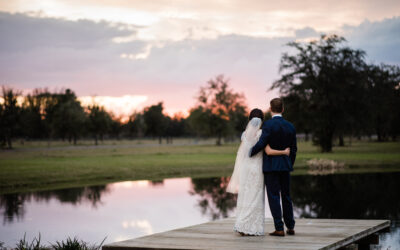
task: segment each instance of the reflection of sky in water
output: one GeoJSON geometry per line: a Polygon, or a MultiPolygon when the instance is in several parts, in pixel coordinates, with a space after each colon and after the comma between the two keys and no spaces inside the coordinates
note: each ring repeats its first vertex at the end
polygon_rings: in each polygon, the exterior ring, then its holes
{"type": "Polygon", "coordinates": [[[187,193],[191,183],[189,178],[177,180],[165,180],[163,186],[151,186],[148,181],[125,182],[116,183],[108,185],[110,191],[101,195],[101,204],[94,208],[90,203],[86,202],[76,205],[65,203],[61,204],[56,198],[50,199],[48,203],[31,201],[25,202],[26,212],[23,220],[3,226],[0,230],[1,238],[9,244],[18,240],[26,232],[29,238],[37,235],[40,230],[44,242],[65,239],[67,235],[72,236],[78,235],[83,240],[93,242],[100,242],[107,235],[106,242],[110,242],[132,238],[152,233],[168,230],[174,227],[179,227],[206,221],[195,208],[196,198],[187,193]]]}
{"type": "MultiPolygon", "coordinates": [[[[57,240],[64,240],[69,236],[78,236],[78,238],[91,243],[99,243],[107,236],[105,243],[114,242],[210,221],[213,217],[218,218],[234,215],[235,200],[233,196],[227,196],[224,191],[227,184],[227,178],[194,179],[181,178],[177,179],[166,179],[160,182],[142,181],[129,181],[110,184],[103,186],[47,191],[7,196],[0,196],[0,214],[4,215],[0,229],[0,241],[5,242],[7,246],[13,246],[26,233],[28,241],[37,236],[40,231],[43,244],[53,243],[57,240]]],[[[397,222],[392,228],[392,232],[380,235],[381,244],[374,249],[400,249],[400,225],[398,221],[398,211],[395,207],[398,187],[398,174],[372,175],[336,175],[320,177],[306,176],[297,176],[292,178],[292,191],[295,217],[334,218],[357,218],[374,219],[391,218],[397,222]],[[388,188],[387,196],[383,198],[380,191],[384,186],[388,188]],[[362,183],[370,183],[373,188],[367,192],[362,183]],[[362,200],[357,199],[364,194],[366,195],[362,200]],[[395,202],[392,206],[387,201],[395,202]],[[335,196],[326,195],[333,192],[335,196]]],[[[267,201],[266,203],[266,217],[271,218],[267,201]]]]}
{"type": "MultiPolygon", "coordinates": [[[[25,214],[18,222],[15,218],[12,222],[3,223],[0,229],[0,240],[13,247],[26,231],[27,239],[31,239],[41,233],[42,240],[46,243],[64,239],[68,236],[77,236],[86,241],[99,243],[107,236],[106,243],[123,240],[200,223],[211,220],[207,214],[203,214],[198,206],[199,194],[191,195],[189,192],[193,186],[190,178],[182,178],[180,179],[167,179],[162,183],[157,185],[148,181],[131,181],[115,183],[107,185],[107,191],[101,194],[101,200],[95,207],[90,202],[85,200],[74,205],[67,202],[61,203],[58,198],[52,196],[48,201],[28,198],[23,204],[25,214]]],[[[233,215],[233,209],[227,213],[233,215]]]]}
{"type": "Polygon", "coordinates": [[[391,232],[387,233],[380,234],[379,245],[372,245],[372,248],[370,249],[375,249],[379,250],[384,249],[384,250],[388,249],[393,250],[397,249],[396,250],[400,249],[400,224],[397,223],[397,227],[393,227],[391,228],[391,232]]]}

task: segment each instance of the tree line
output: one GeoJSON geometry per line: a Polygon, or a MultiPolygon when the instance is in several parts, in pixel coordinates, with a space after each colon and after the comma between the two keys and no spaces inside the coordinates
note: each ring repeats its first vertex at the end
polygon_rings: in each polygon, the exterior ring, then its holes
{"type": "Polygon", "coordinates": [[[202,87],[198,96],[198,103],[191,109],[188,117],[175,116],[171,117],[165,114],[162,102],[146,107],[142,111],[133,113],[124,124],[111,113],[106,111],[103,107],[96,104],[84,107],[80,103],[75,93],[69,89],[58,92],[51,92],[46,89],[37,89],[23,97],[22,105],[17,100],[22,97],[21,92],[15,89],[2,86],[2,102],[0,106],[0,142],[2,147],[11,148],[13,139],[18,138],[29,140],[53,140],[57,139],[66,140],[75,145],[80,138],[93,138],[95,145],[106,137],[115,139],[126,138],[140,138],[145,137],[158,139],[161,144],[164,137],[167,143],[172,143],[172,138],[185,136],[216,137],[216,144],[220,145],[223,138],[232,138],[239,135],[246,123],[247,108],[244,96],[235,92],[229,88],[229,80],[220,75],[208,82],[206,86],[202,87]]]}
{"type": "MultiPolygon", "coordinates": [[[[378,141],[396,140],[400,132],[400,69],[398,65],[376,64],[367,63],[365,51],[347,47],[343,37],[322,35],[320,39],[304,43],[292,42],[288,44],[294,54],[284,53],[281,58],[280,67],[280,78],[272,84],[271,89],[279,89],[285,105],[285,117],[295,125],[298,133],[304,133],[306,140],[310,137],[315,144],[320,146],[322,152],[331,152],[336,139],[340,147],[344,145],[344,137],[356,137],[376,135],[378,141]]],[[[93,138],[95,144],[104,138],[137,138],[146,137],[158,139],[160,144],[165,137],[167,143],[172,143],[172,138],[185,136],[198,137],[215,137],[217,145],[221,145],[223,139],[228,140],[239,136],[246,126],[248,109],[244,95],[236,92],[229,85],[229,80],[220,74],[201,87],[196,98],[196,103],[189,111],[188,117],[172,116],[165,115],[162,102],[147,107],[131,115],[128,122],[123,123],[99,105],[83,107],[72,90],[68,89],[58,92],[51,92],[46,89],[37,89],[23,98],[22,106],[17,103],[17,99],[21,96],[21,92],[12,88],[2,87],[3,101],[0,106],[0,144],[11,149],[13,138],[38,139],[63,139],[75,144],[79,138],[93,138]]]]}
{"type": "Polygon", "coordinates": [[[331,152],[335,140],[339,141],[339,147],[344,145],[344,136],[356,137],[377,135],[377,141],[395,140],[400,133],[400,67],[396,65],[381,64],[377,65],[365,62],[366,51],[351,48],[345,45],[345,38],[335,35],[328,36],[322,35],[319,40],[310,41],[306,43],[292,42],[288,44],[294,53],[284,53],[281,58],[280,68],[281,78],[274,82],[271,89],[279,89],[285,104],[285,115],[287,119],[293,122],[297,130],[311,136],[314,143],[320,146],[323,152],[331,152]]]}

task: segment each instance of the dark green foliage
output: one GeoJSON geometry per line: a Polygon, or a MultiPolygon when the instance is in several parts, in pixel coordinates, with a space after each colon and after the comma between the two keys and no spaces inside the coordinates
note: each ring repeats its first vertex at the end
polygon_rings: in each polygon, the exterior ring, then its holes
{"type": "Polygon", "coordinates": [[[130,136],[139,137],[144,135],[149,136],[154,138],[158,137],[160,145],[162,142],[162,137],[166,138],[167,143],[172,143],[172,137],[179,137],[183,136],[187,134],[186,129],[186,120],[182,117],[176,115],[172,118],[168,116],[163,113],[164,108],[162,101],[156,105],[153,105],[145,108],[142,113],[136,113],[130,117],[130,119],[126,126],[127,126],[128,132],[130,136]]]}
{"type": "Polygon", "coordinates": [[[289,43],[289,46],[295,48],[298,53],[294,56],[286,53],[282,56],[280,70],[283,74],[282,78],[274,83],[272,88],[280,88],[288,106],[287,111],[291,108],[295,108],[298,119],[294,119],[307,134],[309,125],[307,121],[312,121],[313,131],[313,139],[317,144],[321,146],[322,151],[328,152],[332,150],[333,137],[337,132],[341,133],[346,126],[347,121],[346,118],[354,115],[352,111],[357,109],[357,98],[352,98],[352,96],[360,93],[358,82],[362,81],[361,77],[364,66],[364,52],[343,46],[344,38],[333,35],[334,36],[322,36],[319,41],[313,41],[307,44],[302,44],[295,42],[289,43]]]}
{"type": "Polygon", "coordinates": [[[339,145],[344,145],[344,135],[358,136],[362,133],[370,133],[373,123],[379,140],[386,137],[390,130],[395,135],[398,131],[396,125],[396,115],[389,114],[394,108],[396,114],[400,113],[395,105],[399,103],[398,87],[400,75],[398,66],[370,66],[365,61],[365,51],[355,50],[344,45],[345,39],[336,35],[328,36],[322,35],[320,40],[307,43],[292,42],[287,45],[295,49],[296,53],[292,56],[285,52],[281,59],[280,70],[282,77],[272,85],[271,89],[279,88],[284,99],[286,114],[289,120],[293,121],[298,131],[307,134],[312,133],[314,142],[321,147],[322,152],[332,152],[334,138],[339,138],[339,145]]]}
{"type": "Polygon", "coordinates": [[[201,106],[198,106],[190,110],[190,114],[188,118],[188,121],[189,129],[196,133],[195,134],[195,135],[200,136],[208,136],[211,134],[211,130],[209,124],[210,111],[201,106]]]}
{"type": "Polygon", "coordinates": [[[167,143],[172,143],[172,138],[175,137],[179,137],[183,135],[185,135],[186,121],[187,120],[181,117],[177,116],[176,116],[172,118],[168,116],[166,116],[166,129],[165,134],[167,139],[167,143]]]}
{"type": "Polygon", "coordinates": [[[230,120],[231,125],[233,129],[233,134],[239,137],[245,128],[248,122],[247,110],[247,106],[246,106],[242,103],[237,103],[235,107],[234,108],[230,110],[229,114],[230,120]]]}
{"type": "Polygon", "coordinates": [[[12,140],[17,134],[21,124],[20,118],[21,108],[17,104],[17,99],[19,95],[20,97],[20,92],[16,91],[11,88],[7,88],[3,86],[2,89],[3,104],[0,107],[0,137],[2,146],[7,146],[10,150],[12,147],[12,140]]]}
{"type": "Polygon", "coordinates": [[[146,129],[146,125],[145,123],[143,114],[139,113],[134,113],[134,114],[130,116],[129,120],[125,126],[124,126],[126,131],[130,138],[131,137],[140,137],[144,136],[146,129]]]}
{"type": "Polygon", "coordinates": [[[165,134],[167,126],[167,121],[166,117],[163,113],[163,103],[161,102],[156,105],[153,105],[144,109],[143,113],[143,117],[146,128],[145,133],[148,136],[157,137],[159,138],[159,142],[161,145],[162,141],[162,136],[165,134]]]}
{"type": "Polygon", "coordinates": [[[87,123],[88,121],[87,127],[92,136],[94,137],[95,141],[95,145],[98,145],[98,139],[99,137],[102,141],[104,136],[108,131],[110,131],[112,124],[112,119],[110,115],[104,110],[104,108],[97,105],[93,105],[88,107],[88,118],[87,123]]]}
{"type": "MultiPolygon", "coordinates": [[[[68,237],[66,240],[58,241],[50,246],[45,246],[41,244],[41,237],[40,232],[38,238],[35,237],[30,243],[26,240],[26,234],[24,234],[24,237],[17,242],[15,250],[48,250],[52,249],[57,250],[100,250],[103,244],[107,237],[105,237],[99,245],[94,244],[92,245],[86,242],[75,237],[74,238],[68,237]]],[[[3,242],[0,242],[0,250],[5,249],[3,242]]]]}
{"type": "Polygon", "coordinates": [[[106,239],[105,237],[102,242],[98,245],[89,245],[88,243],[81,240],[78,240],[75,236],[73,239],[69,237],[64,241],[63,239],[60,243],[60,241],[56,241],[56,243],[51,245],[54,250],[100,250],[100,249],[106,239]]]}
{"type": "Polygon", "coordinates": [[[86,117],[83,109],[75,94],[71,90],[67,89],[65,92],[56,96],[57,102],[54,107],[55,110],[51,126],[54,133],[63,139],[68,139],[71,143],[72,139],[75,145],[78,138],[82,134],[85,122],[86,117]]]}
{"type": "Polygon", "coordinates": [[[225,79],[223,75],[219,75],[214,79],[209,80],[205,86],[201,88],[198,97],[198,105],[190,110],[190,114],[188,118],[189,126],[201,136],[213,136],[217,137],[216,145],[221,145],[221,138],[240,134],[245,127],[247,120],[247,108],[245,104],[245,98],[242,94],[236,93],[229,88],[229,80],[225,79]]]}
{"type": "Polygon", "coordinates": [[[368,108],[371,112],[365,113],[370,120],[370,133],[375,132],[378,138],[378,141],[386,141],[391,135],[393,139],[400,134],[400,77],[400,67],[382,64],[380,65],[369,65],[367,69],[368,81],[368,91],[369,97],[368,108]]]}
{"type": "Polygon", "coordinates": [[[32,93],[27,95],[24,100],[21,113],[22,133],[25,137],[32,139],[40,139],[47,138],[49,133],[49,127],[45,120],[46,116],[46,107],[47,101],[51,95],[47,90],[35,89],[32,93]]]}
{"type": "Polygon", "coordinates": [[[310,112],[307,112],[307,102],[303,101],[299,95],[294,94],[290,94],[282,98],[285,106],[284,109],[285,118],[291,122],[296,125],[296,130],[305,134],[305,140],[308,141],[309,139],[309,135],[312,130],[312,122],[310,122],[312,118],[310,112]]]}
{"type": "Polygon", "coordinates": [[[30,243],[26,240],[26,235],[25,233],[23,239],[20,239],[16,246],[16,250],[44,250],[51,249],[42,245],[41,244],[41,237],[40,232],[38,238],[35,237],[30,243]]]}
{"type": "Polygon", "coordinates": [[[123,130],[123,124],[118,120],[112,118],[111,121],[110,128],[108,132],[109,132],[110,137],[117,139],[120,139],[120,135],[122,134],[123,130]]]}

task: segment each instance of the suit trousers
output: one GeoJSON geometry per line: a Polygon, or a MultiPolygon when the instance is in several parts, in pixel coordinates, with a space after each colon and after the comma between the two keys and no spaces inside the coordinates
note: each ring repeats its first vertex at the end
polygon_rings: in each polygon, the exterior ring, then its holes
{"type": "Polygon", "coordinates": [[[293,208],[292,201],[290,195],[290,171],[277,171],[275,172],[264,172],[264,178],[267,194],[269,204],[271,212],[274,222],[275,230],[280,231],[284,231],[284,225],[282,221],[282,217],[281,200],[282,199],[283,217],[285,225],[289,229],[294,229],[295,223],[293,212],[293,208]]]}

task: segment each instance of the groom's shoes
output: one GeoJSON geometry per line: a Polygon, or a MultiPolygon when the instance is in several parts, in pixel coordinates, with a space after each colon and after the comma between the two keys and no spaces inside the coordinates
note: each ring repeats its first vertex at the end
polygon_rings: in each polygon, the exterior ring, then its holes
{"type": "Polygon", "coordinates": [[[284,231],[275,231],[271,233],[268,234],[271,236],[278,236],[282,237],[286,235],[285,234],[284,231]]]}
{"type": "Polygon", "coordinates": [[[295,230],[293,229],[287,229],[286,233],[289,235],[295,235],[295,230]]]}

